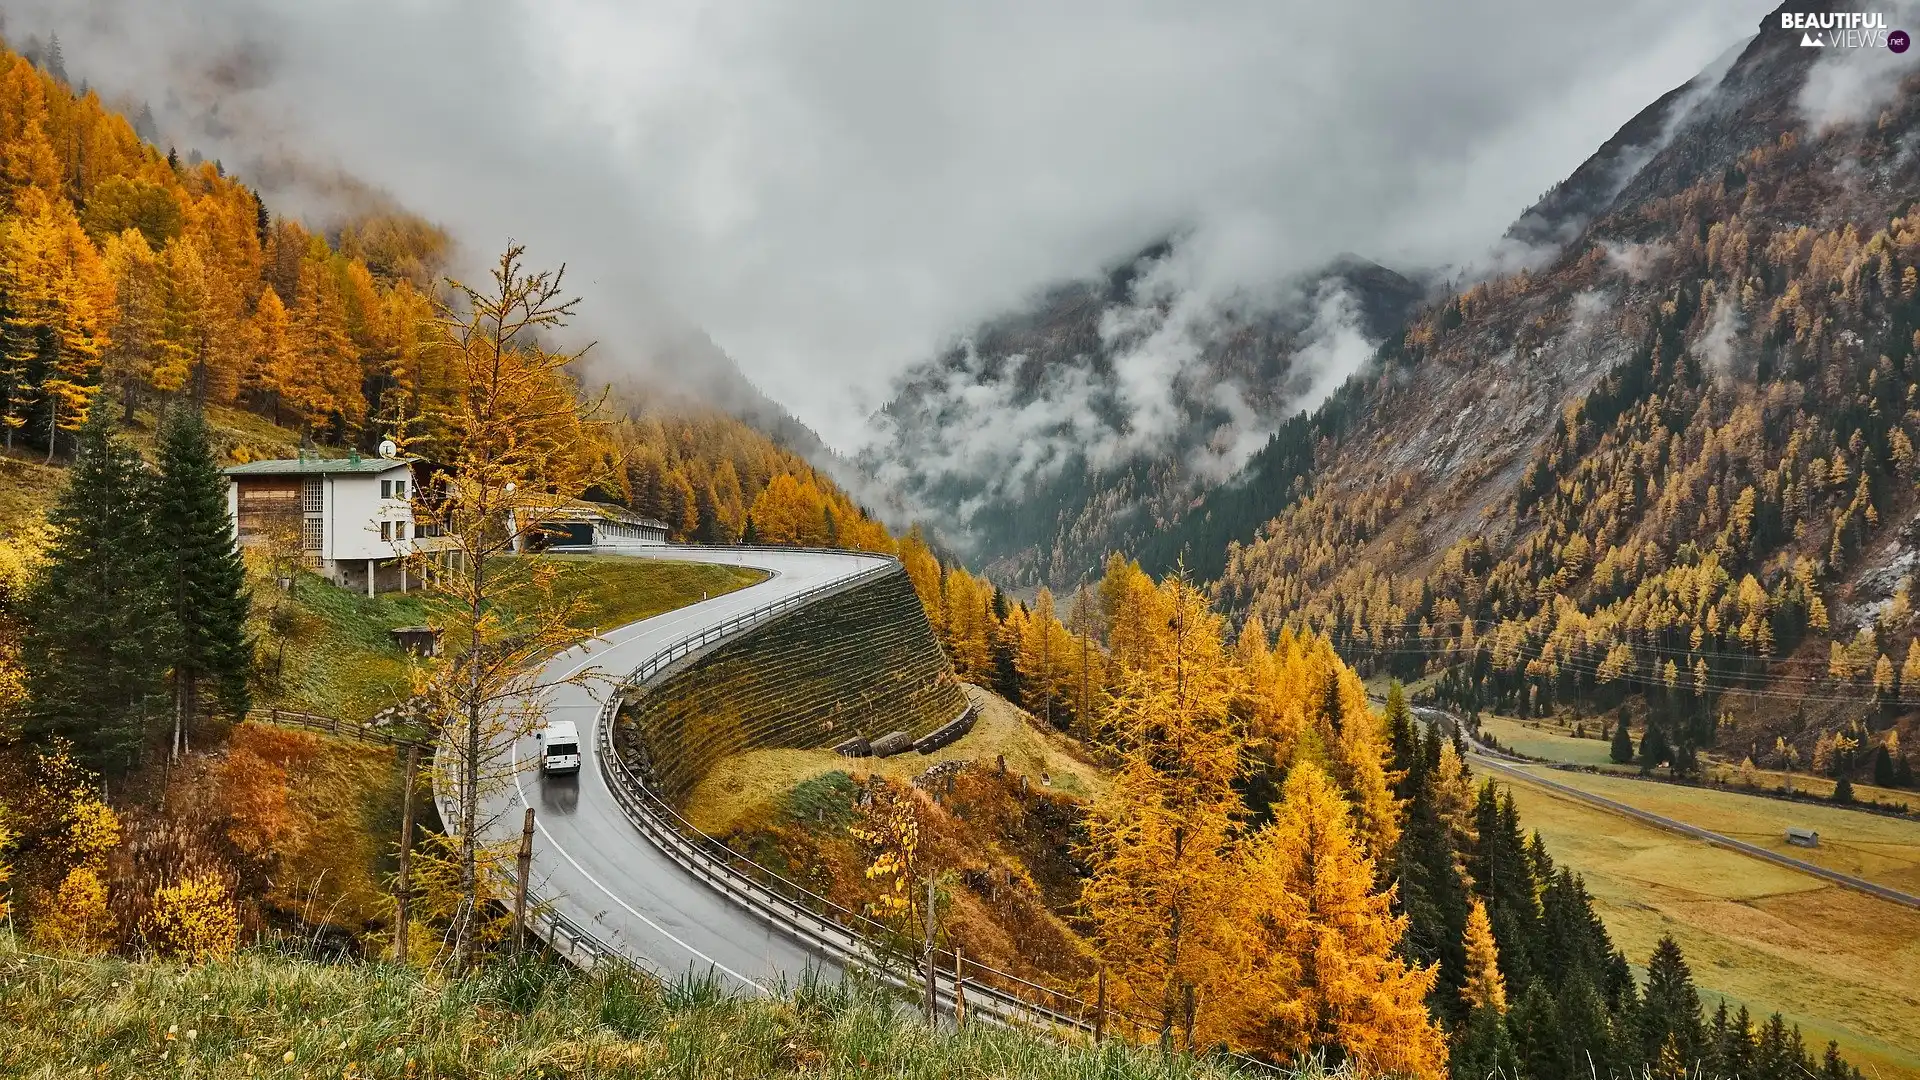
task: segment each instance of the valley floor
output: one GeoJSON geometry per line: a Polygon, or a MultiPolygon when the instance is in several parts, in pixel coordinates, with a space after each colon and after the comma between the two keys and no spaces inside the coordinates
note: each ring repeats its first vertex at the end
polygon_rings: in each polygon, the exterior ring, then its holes
{"type": "MultiPolygon", "coordinates": [[[[1671,934],[1684,950],[1711,1011],[1718,996],[1763,1017],[1777,1010],[1802,1027],[1811,1046],[1834,1038],[1868,1076],[1920,1078],[1920,947],[1920,912],[1821,881],[1809,875],[1683,837],[1530,784],[1509,782],[1525,826],[1539,831],[1555,861],[1583,875],[1612,937],[1631,959],[1648,956],[1661,936],[1671,934]]],[[[1787,818],[1819,828],[1828,850],[1792,848],[1798,857],[1835,860],[1834,867],[1907,889],[1920,856],[1920,823],[1762,798],[1581,773],[1553,772],[1553,777],[1668,816],[1759,843],[1787,818]]]]}

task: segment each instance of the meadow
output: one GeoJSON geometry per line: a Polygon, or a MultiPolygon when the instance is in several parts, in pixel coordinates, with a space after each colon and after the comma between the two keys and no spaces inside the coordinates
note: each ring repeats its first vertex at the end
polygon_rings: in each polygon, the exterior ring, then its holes
{"type": "MultiPolygon", "coordinates": [[[[1645,960],[1662,935],[1671,934],[1682,947],[1709,1008],[1724,997],[1733,1008],[1743,1003],[1759,1018],[1779,1010],[1816,1048],[1833,1038],[1868,1077],[1920,1077],[1920,949],[1920,913],[1780,866],[1676,835],[1527,783],[1503,783],[1513,794],[1525,827],[1539,832],[1556,862],[1581,874],[1616,944],[1635,962],[1645,960]]],[[[1636,781],[1555,772],[1554,779],[1582,778],[1676,794],[1694,791],[1636,781]]],[[[1772,800],[1734,795],[1750,804],[1770,804],[1772,800]]]]}

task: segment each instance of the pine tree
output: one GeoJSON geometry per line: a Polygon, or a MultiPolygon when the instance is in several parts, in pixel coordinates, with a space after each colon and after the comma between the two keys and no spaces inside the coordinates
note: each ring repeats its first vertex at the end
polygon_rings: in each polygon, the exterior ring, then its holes
{"type": "Polygon", "coordinates": [[[158,137],[157,123],[149,104],[143,101],[141,108],[134,121],[134,130],[137,136],[149,144],[157,143],[158,137]]]}
{"type": "Polygon", "coordinates": [[[245,587],[245,575],[226,505],[226,485],[209,445],[205,424],[198,411],[177,405],[164,418],[160,435],[160,469],[155,489],[152,528],[163,539],[172,621],[176,629],[170,658],[174,685],[174,726],[171,753],[175,759],[185,752],[192,727],[204,711],[201,700],[202,687],[211,681],[217,688],[220,713],[233,718],[243,717],[248,707],[247,677],[251,664],[251,644],[245,633],[250,603],[245,587]]]}
{"type": "Polygon", "coordinates": [[[1634,760],[1635,752],[1634,742],[1629,728],[1627,715],[1623,707],[1611,742],[1610,753],[1610,760],[1617,764],[1629,764],[1634,760]]]}
{"type": "Polygon", "coordinates": [[[1462,992],[1468,980],[1469,961],[1467,943],[1471,903],[1450,830],[1437,805],[1436,774],[1422,767],[1408,781],[1412,786],[1394,859],[1399,910],[1406,916],[1408,925],[1401,948],[1415,963],[1437,966],[1438,976],[1428,1002],[1435,1016],[1454,1025],[1466,1020],[1470,1010],[1462,992]]]}
{"type": "Polygon", "coordinates": [[[1836,780],[1834,788],[1829,797],[1830,801],[1839,804],[1851,804],[1854,800],[1853,786],[1850,777],[1843,771],[1836,780]]]}
{"type": "Polygon", "coordinates": [[[81,433],[79,457],[69,475],[67,487],[47,517],[53,534],[45,568],[26,606],[33,614],[23,641],[23,662],[28,674],[25,732],[38,741],[58,736],[73,741],[77,756],[94,770],[115,775],[137,762],[172,636],[165,587],[166,562],[147,517],[154,487],[137,452],[115,438],[107,410],[95,410],[81,433]]]}
{"type": "Polygon", "coordinates": [[[1663,936],[1648,963],[1646,985],[1638,1016],[1639,1047],[1643,1062],[1652,1067],[1658,1067],[1664,1049],[1670,1045],[1683,1063],[1697,1062],[1705,1048],[1701,1004],[1688,966],[1678,945],[1671,936],[1663,936]]]}
{"type": "Polygon", "coordinates": [[[1457,1029],[1449,1057],[1449,1071],[1454,1080],[1490,1080],[1494,1078],[1518,1076],[1520,1066],[1504,1015],[1490,1008],[1474,1009],[1463,1026],[1457,1029]]]}

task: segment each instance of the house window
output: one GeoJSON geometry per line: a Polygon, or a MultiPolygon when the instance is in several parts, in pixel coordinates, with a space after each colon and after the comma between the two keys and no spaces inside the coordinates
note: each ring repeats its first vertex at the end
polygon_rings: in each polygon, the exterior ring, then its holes
{"type": "Polygon", "coordinates": [[[407,482],[404,480],[395,480],[393,483],[393,497],[399,499],[407,499],[407,482]]]}
{"type": "Polygon", "coordinates": [[[324,498],[323,481],[321,477],[308,477],[303,479],[302,492],[302,508],[305,513],[317,514],[324,512],[324,498]]]}
{"type": "Polygon", "coordinates": [[[382,480],[380,483],[380,498],[385,499],[393,498],[393,483],[389,480],[382,480]]]}
{"type": "Polygon", "coordinates": [[[303,519],[302,528],[302,551],[316,552],[323,550],[324,532],[324,518],[310,516],[303,519]]]}
{"type": "Polygon", "coordinates": [[[404,521],[394,522],[394,540],[404,541],[407,537],[407,523],[404,521]]]}
{"type": "Polygon", "coordinates": [[[382,541],[390,541],[393,539],[392,532],[392,523],[387,521],[382,521],[380,524],[380,537],[382,541]]]}

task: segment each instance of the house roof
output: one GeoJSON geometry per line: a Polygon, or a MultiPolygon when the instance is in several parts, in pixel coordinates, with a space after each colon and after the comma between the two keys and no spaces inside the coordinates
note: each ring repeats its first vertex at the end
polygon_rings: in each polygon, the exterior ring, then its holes
{"type": "Polygon", "coordinates": [[[360,474],[380,473],[407,466],[422,459],[410,457],[396,458],[364,457],[335,459],[282,459],[257,461],[229,467],[223,471],[230,476],[254,476],[360,474]]]}
{"type": "Polygon", "coordinates": [[[669,527],[663,522],[640,515],[624,507],[613,504],[577,499],[573,499],[542,507],[527,507],[528,514],[536,514],[541,523],[584,522],[599,520],[610,520],[633,525],[645,525],[665,530],[669,527]]]}

